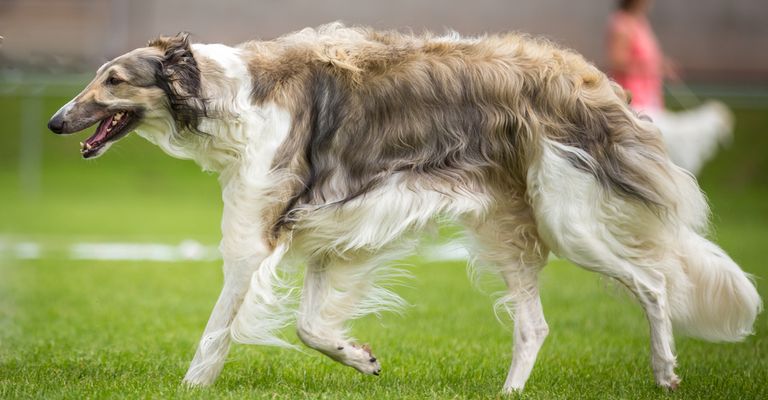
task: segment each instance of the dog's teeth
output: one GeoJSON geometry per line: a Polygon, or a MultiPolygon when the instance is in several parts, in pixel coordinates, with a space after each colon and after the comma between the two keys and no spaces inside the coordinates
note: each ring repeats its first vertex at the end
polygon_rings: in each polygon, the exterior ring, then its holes
{"type": "Polygon", "coordinates": [[[118,122],[118,120],[116,119],[114,119],[112,120],[110,125],[113,126],[115,126],[118,122]]]}
{"type": "Polygon", "coordinates": [[[85,143],[85,146],[87,150],[93,149],[92,148],[91,144],[87,143],[85,143]]]}
{"type": "Polygon", "coordinates": [[[85,146],[86,145],[82,142],[79,142],[81,148],[85,146]]]}
{"type": "Polygon", "coordinates": [[[121,112],[116,114],[115,115],[113,118],[113,122],[119,121],[123,116],[123,113],[121,112]]]}

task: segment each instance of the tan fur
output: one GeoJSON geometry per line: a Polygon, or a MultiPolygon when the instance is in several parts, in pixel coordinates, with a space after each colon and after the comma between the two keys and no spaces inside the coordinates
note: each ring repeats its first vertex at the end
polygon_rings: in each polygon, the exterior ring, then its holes
{"type": "Polygon", "coordinates": [[[674,190],[660,193],[647,191],[646,171],[651,168],[664,175],[664,148],[657,131],[651,125],[640,125],[627,105],[626,93],[581,56],[549,42],[518,34],[497,35],[473,39],[411,35],[329,25],[316,30],[309,29],[268,42],[252,42],[241,45],[247,56],[254,83],[254,103],[277,102],[295,115],[293,133],[281,150],[275,167],[296,178],[292,190],[293,201],[283,211],[283,221],[276,221],[278,226],[301,204],[343,200],[366,191],[386,174],[406,170],[413,174],[438,173],[440,180],[466,185],[467,175],[505,195],[525,192],[527,166],[536,155],[538,141],[545,137],[583,150],[595,160],[591,164],[575,158],[574,163],[596,175],[607,187],[661,210],[673,206],[674,190]],[[339,171],[313,171],[319,160],[307,160],[316,130],[311,124],[317,76],[327,79],[344,98],[343,113],[325,147],[329,164],[347,166],[352,172],[353,187],[327,192],[327,181],[349,180],[350,174],[339,176],[339,171]],[[377,126],[359,124],[362,119],[386,125],[386,131],[372,134],[374,143],[355,140],[377,126]],[[427,150],[412,153],[408,159],[386,160],[388,151],[405,152],[418,147],[427,150]],[[371,165],[357,158],[359,153],[347,143],[366,146],[366,157],[379,165],[371,165]],[[480,147],[468,142],[467,129],[475,129],[485,143],[480,147]],[[424,119],[437,108],[447,110],[441,120],[424,119]],[[641,148],[640,154],[627,155],[626,148],[641,148]],[[377,101],[399,108],[385,110],[377,101]]]}

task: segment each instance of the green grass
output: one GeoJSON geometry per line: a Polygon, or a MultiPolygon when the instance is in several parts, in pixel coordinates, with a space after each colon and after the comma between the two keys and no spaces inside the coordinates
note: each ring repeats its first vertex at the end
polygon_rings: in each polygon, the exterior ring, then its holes
{"type": "MultiPolygon", "coordinates": [[[[481,291],[471,287],[461,263],[424,263],[413,259],[414,278],[395,290],[412,304],[403,315],[385,314],[382,319],[368,318],[355,322],[354,335],[372,345],[384,368],[381,377],[362,376],[313,352],[235,345],[223,373],[213,388],[186,390],[179,384],[221,285],[220,266],[215,262],[164,263],[79,261],[62,259],[24,260],[0,259],[0,398],[385,398],[500,398],[499,391],[511,359],[511,330],[494,319],[491,292],[499,289],[498,285],[481,291]]],[[[221,201],[215,177],[201,173],[192,163],[170,159],[139,138],[129,138],[100,159],[88,163],[78,159],[78,137],[64,138],[46,134],[43,138],[42,186],[38,194],[21,191],[17,172],[19,139],[18,106],[12,99],[0,99],[2,123],[0,142],[0,237],[38,240],[51,245],[82,240],[156,241],[174,243],[189,237],[209,244],[217,242],[221,201]]],[[[757,334],[738,344],[712,344],[684,338],[677,339],[682,387],[671,395],[655,387],[649,364],[648,328],[640,308],[625,294],[606,281],[560,260],[547,266],[542,277],[542,299],[551,331],[522,398],[714,398],[733,399],[768,398],[768,325],[764,315],[756,322],[757,334]]],[[[768,276],[764,261],[768,234],[768,136],[768,112],[741,110],[736,142],[703,171],[701,182],[713,202],[715,234],[719,243],[748,271],[760,277],[768,276]]],[[[45,103],[45,113],[54,111],[61,98],[45,103]]],[[[757,278],[764,298],[765,279],[757,278]]]]}

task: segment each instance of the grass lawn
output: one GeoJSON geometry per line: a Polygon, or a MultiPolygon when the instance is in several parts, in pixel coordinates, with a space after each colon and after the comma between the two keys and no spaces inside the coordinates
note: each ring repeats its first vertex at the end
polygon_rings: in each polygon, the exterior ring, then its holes
{"type": "MultiPolygon", "coordinates": [[[[479,290],[471,286],[462,263],[427,263],[414,258],[410,269],[416,277],[396,289],[411,305],[403,315],[385,314],[381,320],[371,317],[354,322],[354,335],[372,345],[384,368],[381,377],[364,376],[311,351],[302,352],[262,347],[235,345],[222,375],[213,388],[190,390],[179,385],[221,285],[219,262],[179,262],[89,261],[48,258],[30,260],[0,259],[0,398],[379,398],[497,398],[511,359],[511,328],[496,321],[492,309],[494,286],[479,290]]],[[[100,159],[88,163],[78,159],[78,137],[43,136],[42,186],[38,193],[23,193],[17,170],[20,141],[17,101],[0,97],[0,216],[0,239],[33,240],[52,246],[81,240],[177,243],[187,237],[209,244],[217,242],[221,201],[215,177],[203,174],[190,162],[172,160],[138,137],[129,137],[100,159]]],[[[678,337],[680,389],[671,395],[655,387],[650,367],[648,327],[640,309],[629,297],[608,282],[563,261],[554,261],[544,270],[541,293],[551,333],[545,343],[522,398],[696,398],[751,399],[768,398],[768,328],[765,313],[757,321],[756,334],[740,344],[714,344],[678,337]]],[[[768,268],[764,263],[768,234],[768,136],[768,111],[739,110],[736,141],[702,172],[702,183],[713,205],[714,237],[744,269],[758,276],[758,287],[765,299],[768,268]]],[[[46,115],[63,103],[63,99],[51,99],[43,105],[46,115]]]]}

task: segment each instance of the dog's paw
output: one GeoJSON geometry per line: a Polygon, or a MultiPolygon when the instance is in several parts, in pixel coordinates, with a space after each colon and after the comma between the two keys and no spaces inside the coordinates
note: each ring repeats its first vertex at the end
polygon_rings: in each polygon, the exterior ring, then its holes
{"type": "Polygon", "coordinates": [[[679,377],[675,374],[674,369],[675,365],[674,360],[670,361],[666,361],[654,360],[653,367],[655,379],[658,386],[672,392],[677,389],[681,381],[679,377]]]}
{"type": "Polygon", "coordinates": [[[662,378],[657,378],[657,383],[660,387],[669,391],[675,391],[679,386],[681,381],[679,377],[677,377],[674,373],[669,376],[662,378]]]}
{"type": "Polygon", "coordinates": [[[514,385],[508,385],[506,383],[502,389],[502,395],[507,395],[522,394],[524,388],[521,384],[520,386],[514,385]]]}
{"type": "Polygon", "coordinates": [[[209,386],[213,384],[213,380],[208,378],[202,377],[185,377],[182,381],[182,386],[186,388],[191,389],[201,388],[209,386]]]}
{"type": "Polygon", "coordinates": [[[337,349],[339,353],[338,361],[344,364],[354,368],[360,372],[365,374],[376,375],[378,376],[381,372],[381,366],[378,360],[373,354],[369,345],[364,345],[346,344],[348,345],[338,347],[337,349]]]}

